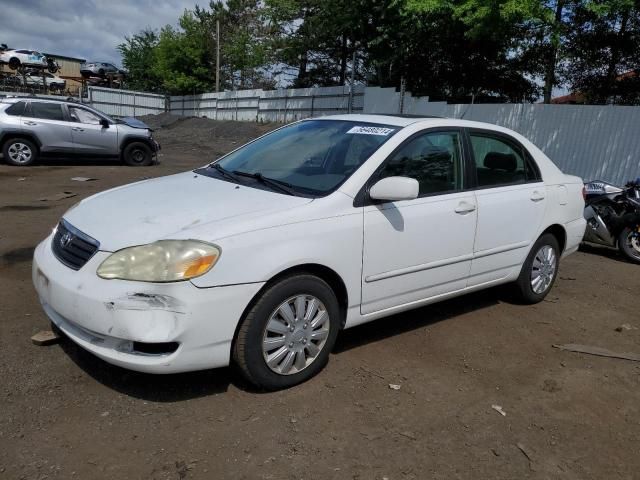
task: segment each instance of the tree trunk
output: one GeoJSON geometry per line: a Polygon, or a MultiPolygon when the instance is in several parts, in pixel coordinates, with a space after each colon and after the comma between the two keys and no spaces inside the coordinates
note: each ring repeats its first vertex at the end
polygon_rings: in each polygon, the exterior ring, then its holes
{"type": "Polygon", "coordinates": [[[339,85],[345,85],[348,56],[347,41],[347,36],[344,32],[342,36],[341,53],[341,57],[339,81],[339,85]]]}
{"type": "Polygon", "coordinates": [[[308,52],[304,52],[300,55],[299,62],[298,72],[296,84],[297,88],[301,88],[310,87],[309,82],[307,70],[308,62],[308,52]]]}
{"type": "Polygon", "coordinates": [[[556,82],[556,75],[557,56],[559,48],[560,39],[560,35],[559,31],[562,25],[562,15],[564,4],[564,0],[558,0],[556,6],[554,22],[552,26],[552,30],[548,55],[546,62],[543,95],[545,104],[551,103],[551,100],[553,88],[556,82]]]}

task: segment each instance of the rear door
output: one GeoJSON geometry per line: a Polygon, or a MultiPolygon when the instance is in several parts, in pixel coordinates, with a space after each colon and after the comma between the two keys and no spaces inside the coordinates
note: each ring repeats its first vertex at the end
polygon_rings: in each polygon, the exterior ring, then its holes
{"type": "Polygon", "coordinates": [[[60,103],[46,102],[42,102],[31,100],[27,105],[21,121],[23,130],[33,133],[39,140],[41,144],[40,149],[43,153],[72,154],[74,149],[71,132],[72,124],[68,119],[60,103]]]}
{"type": "Polygon", "coordinates": [[[509,135],[489,130],[469,129],[467,133],[473,160],[472,165],[476,175],[476,197],[478,204],[478,222],[474,244],[474,257],[471,267],[469,286],[479,285],[488,282],[499,280],[513,274],[515,269],[519,270],[530,249],[543,219],[546,206],[546,189],[533,158],[520,143],[509,135]]]}
{"type": "Polygon", "coordinates": [[[79,155],[96,156],[114,156],[118,154],[118,133],[117,128],[114,124],[106,127],[100,124],[102,118],[84,107],[73,105],[67,105],[69,116],[73,123],[71,130],[75,151],[79,155]]]}

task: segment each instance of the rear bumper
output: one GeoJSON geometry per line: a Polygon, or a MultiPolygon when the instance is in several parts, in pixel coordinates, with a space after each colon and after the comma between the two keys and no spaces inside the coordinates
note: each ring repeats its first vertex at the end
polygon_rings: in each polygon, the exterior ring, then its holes
{"type": "Polygon", "coordinates": [[[586,226],[586,220],[582,217],[564,225],[566,233],[566,245],[562,257],[568,256],[578,250],[579,246],[583,239],[586,226]]]}
{"type": "Polygon", "coordinates": [[[229,364],[231,346],[236,327],[246,306],[264,284],[260,283],[201,289],[189,282],[158,284],[101,279],[95,274],[97,267],[110,253],[100,251],[78,271],[71,270],[57,260],[50,249],[50,237],[36,247],[32,270],[33,282],[44,310],[50,320],[78,345],[110,363],[134,370],[151,373],[172,373],[225,366],[229,364]],[[178,343],[177,347],[165,353],[148,354],[136,349],[136,342],[150,344],[178,343]]]}

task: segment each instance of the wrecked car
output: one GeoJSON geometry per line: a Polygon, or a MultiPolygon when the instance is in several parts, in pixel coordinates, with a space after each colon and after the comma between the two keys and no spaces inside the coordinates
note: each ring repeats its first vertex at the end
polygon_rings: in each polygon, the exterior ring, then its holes
{"type": "Polygon", "coordinates": [[[263,389],[286,388],[311,378],[325,366],[340,330],[494,285],[508,284],[524,304],[543,301],[557,278],[560,259],[577,250],[585,229],[581,178],[563,174],[541,151],[520,134],[494,125],[453,119],[366,115],[341,115],[300,121],[278,129],[197,170],[126,185],[86,198],[66,212],[54,230],[34,251],[33,281],[45,313],[72,341],[108,362],[141,372],[170,373],[235,365],[250,382],[263,389]]]}

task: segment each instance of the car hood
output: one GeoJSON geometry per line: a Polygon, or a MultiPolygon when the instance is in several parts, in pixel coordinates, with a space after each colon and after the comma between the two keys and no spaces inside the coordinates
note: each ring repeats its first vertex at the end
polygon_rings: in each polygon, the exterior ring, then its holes
{"type": "Polygon", "coordinates": [[[133,127],[131,128],[146,129],[152,130],[151,129],[147,124],[136,118],[132,117],[126,117],[121,119],[122,122],[128,126],[133,127]]]}
{"type": "Polygon", "coordinates": [[[149,243],[161,239],[186,239],[190,238],[211,241],[221,237],[250,230],[258,223],[264,228],[266,218],[270,219],[270,227],[284,222],[285,213],[309,203],[312,199],[292,196],[240,185],[188,172],[175,175],[148,180],[120,187],[97,194],[84,200],[68,211],[63,217],[72,225],[100,242],[100,251],[115,251],[125,247],[149,243]]]}

